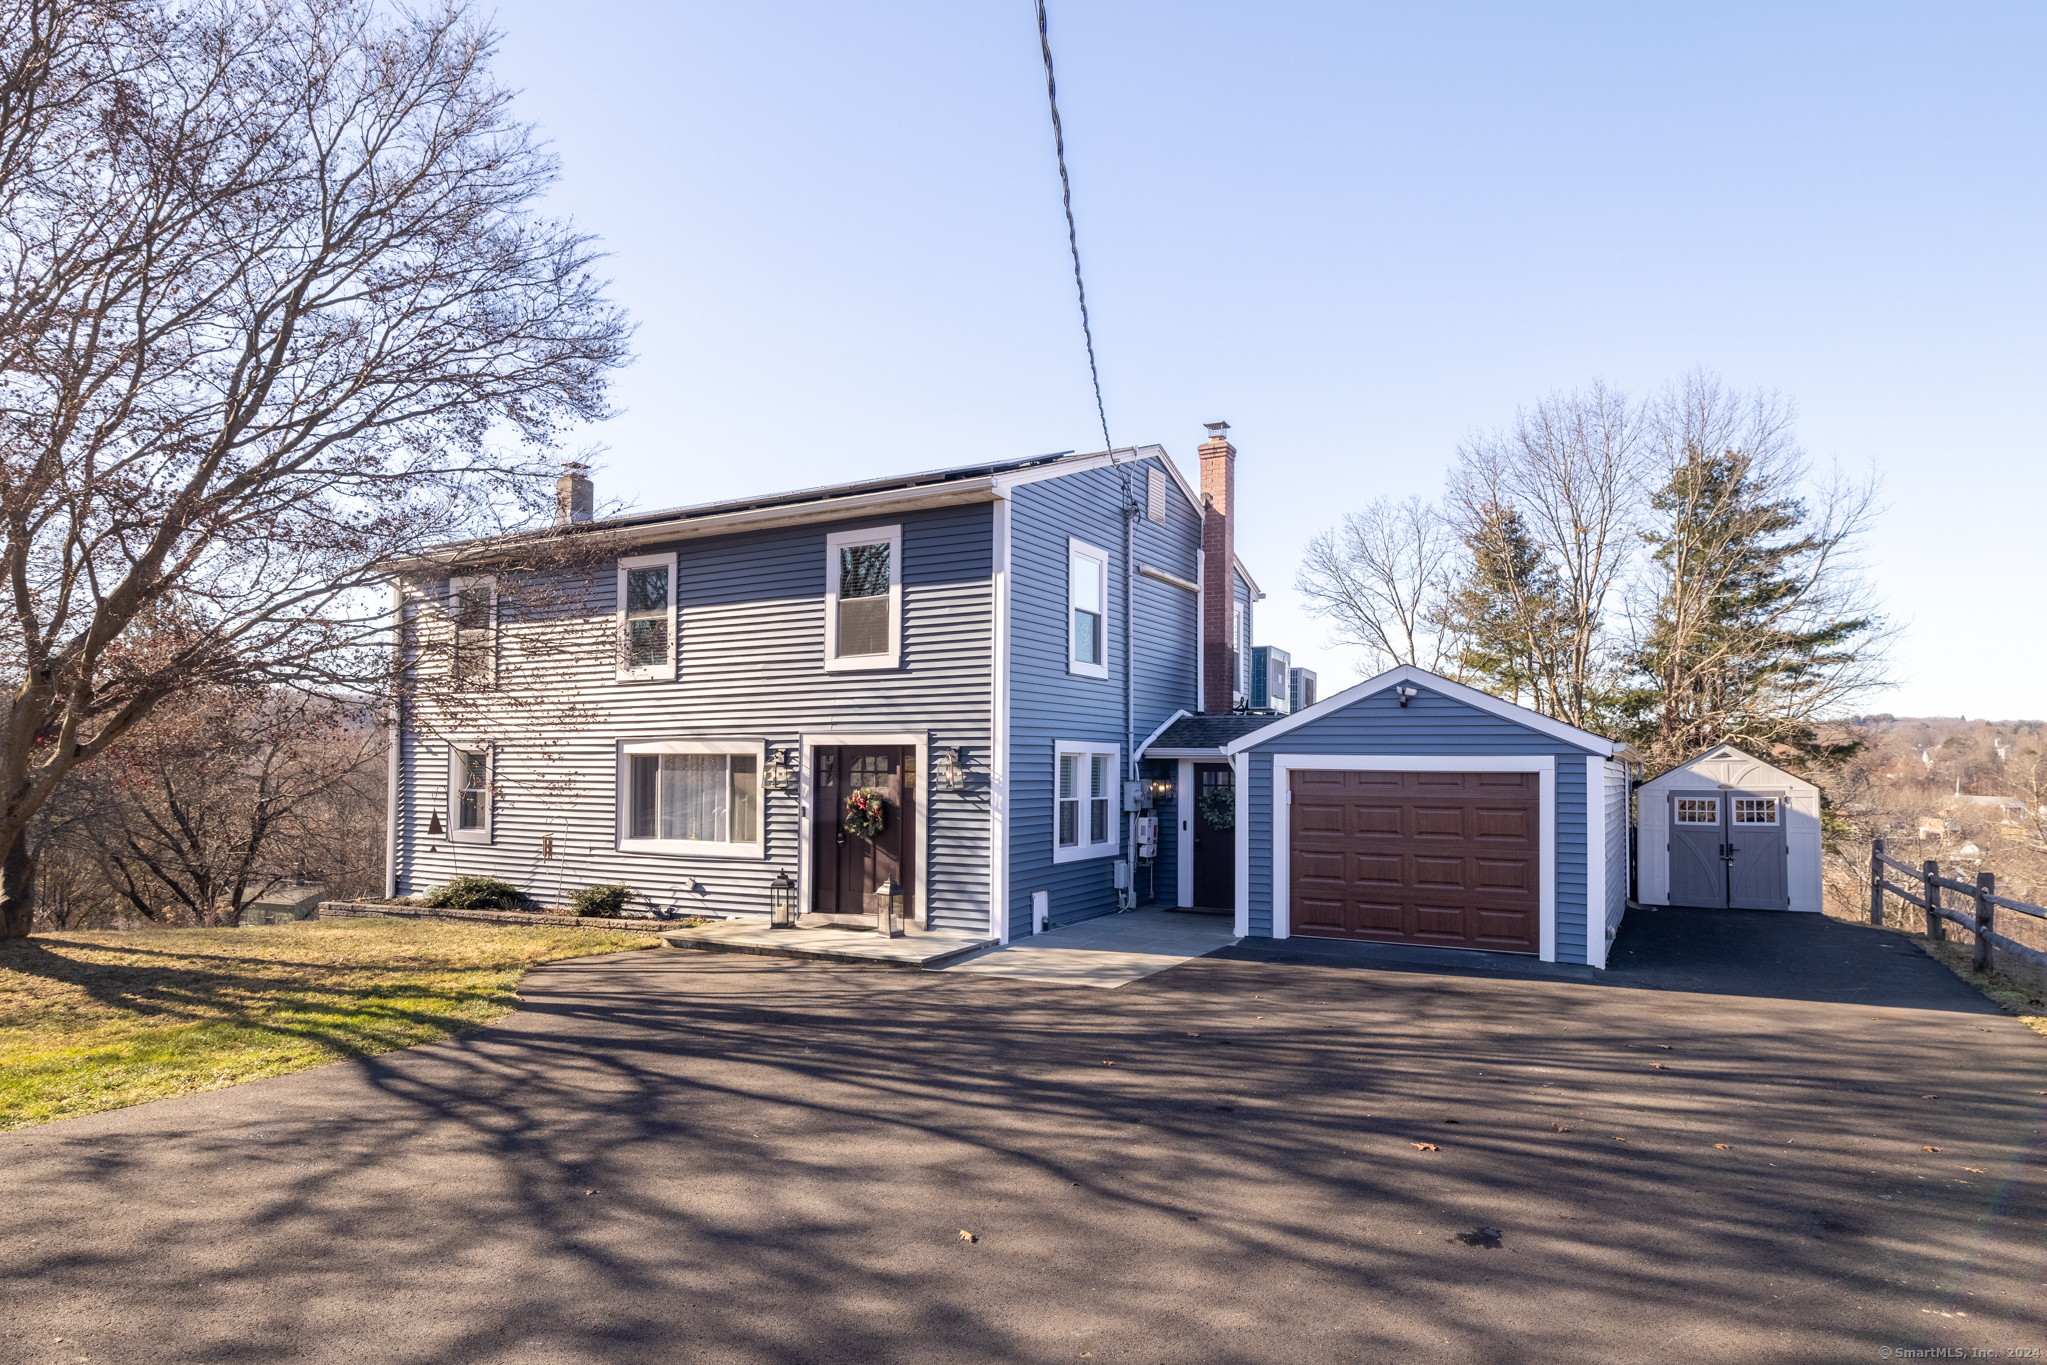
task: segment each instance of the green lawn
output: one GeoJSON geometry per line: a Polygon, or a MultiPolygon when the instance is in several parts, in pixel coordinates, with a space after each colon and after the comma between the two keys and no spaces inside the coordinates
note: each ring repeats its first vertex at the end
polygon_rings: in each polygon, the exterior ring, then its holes
{"type": "Polygon", "coordinates": [[[513,1011],[517,981],[529,967],[558,959],[658,946],[650,935],[622,931],[373,919],[256,928],[53,934],[0,945],[0,1131],[224,1086],[441,1039],[513,1011]]]}

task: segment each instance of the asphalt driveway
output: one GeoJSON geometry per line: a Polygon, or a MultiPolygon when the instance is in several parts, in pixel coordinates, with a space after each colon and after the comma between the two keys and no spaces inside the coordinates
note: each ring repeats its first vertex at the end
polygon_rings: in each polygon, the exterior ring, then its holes
{"type": "Polygon", "coordinates": [[[1862,1361],[1899,1348],[2047,1349],[2040,1281],[2047,1248],[2039,1138],[2047,1045],[1893,936],[1786,914],[1718,922],[1671,910],[1632,918],[1607,973],[1238,946],[1110,992],[971,976],[672,952],[578,960],[535,971],[519,1015],[456,1042],[0,1136],[0,1358],[10,1362],[1642,1361],[1862,1361]]]}

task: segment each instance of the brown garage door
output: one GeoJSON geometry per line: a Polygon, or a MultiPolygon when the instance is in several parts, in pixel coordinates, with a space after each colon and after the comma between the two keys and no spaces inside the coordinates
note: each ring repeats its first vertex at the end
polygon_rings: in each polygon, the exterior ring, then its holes
{"type": "Polygon", "coordinates": [[[1305,936],[1432,945],[1531,954],[1539,952],[1539,787],[1536,773],[1467,773],[1295,770],[1291,776],[1290,932],[1305,936]]]}

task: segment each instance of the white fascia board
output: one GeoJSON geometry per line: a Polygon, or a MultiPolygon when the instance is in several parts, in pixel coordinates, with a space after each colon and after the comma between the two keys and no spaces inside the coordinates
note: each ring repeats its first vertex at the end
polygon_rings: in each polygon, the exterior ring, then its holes
{"type": "Polygon", "coordinates": [[[1226,761],[1229,755],[1226,749],[1221,746],[1210,748],[1159,748],[1146,751],[1140,749],[1140,756],[1150,758],[1183,758],[1207,762],[1217,762],[1226,761]]]}
{"type": "Polygon", "coordinates": [[[1242,752],[1402,683],[1416,684],[1509,721],[1605,757],[1615,751],[1615,742],[1411,665],[1401,665],[1333,695],[1281,721],[1245,735],[1227,747],[1228,753],[1242,752]]]}
{"type": "Polygon", "coordinates": [[[1137,746],[1136,754],[1139,758],[1144,757],[1153,741],[1168,728],[1180,719],[1188,717],[1190,713],[1183,709],[1177,709],[1137,746]]]}
{"type": "Polygon", "coordinates": [[[1005,495],[1014,487],[1109,467],[1113,465],[1156,459],[1169,475],[1191,508],[1198,514],[1203,510],[1199,497],[1186,482],[1174,461],[1162,446],[1154,444],[1138,447],[1119,448],[1114,452],[1102,452],[1068,458],[1056,464],[995,476],[994,483],[999,493],[1005,495]]]}
{"type": "Polygon", "coordinates": [[[1249,593],[1250,601],[1255,601],[1265,600],[1265,595],[1258,586],[1254,578],[1250,575],[1241,558],[1233,554],[1233,565],[1236,573],[1243,581],[1249,593]]]}

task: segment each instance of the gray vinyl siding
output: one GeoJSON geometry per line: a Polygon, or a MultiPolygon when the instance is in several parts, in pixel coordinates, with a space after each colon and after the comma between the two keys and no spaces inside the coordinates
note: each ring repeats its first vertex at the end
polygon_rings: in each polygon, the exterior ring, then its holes
{"type": "MultiPolygon", "coordinates": [[[[1060,864],[1053,861],[1056,743],[1062,739],[1118,747],[1128,774],[1131,743],[1140,742],[1177,709],[1194,709],[1198,628],[1194,596],[1140,575],[1134,578],[1136,661],[1132,737],[1125,733],[1123,701],[1125,586],[1121,481],[1117,470],[1102,468],[1016,486],[1010,497],[1010,934],[1031,934],[1031,893],[1048,891],[1055,924],[1107,913],[1115,908],[1113,862],[1131,856],[1128,818],[1123,816],[1117,854],[1060,864]],[[1068,537],[1086,542],[1109,556],[1106,679],[1069,674],[1068,537]]],[[[1174,491],[1163,526],[1140,517],[1135,524],[1134,561],[1194,581],[1201,526],[1191,506],[1174,491]]],[[[1126,465],[1141,504],[1150,459],[1126,465]]]]}
{"type": "Polygon", "coordinates": [[[1256,745],[1249,752],[1250,934],[1269,937],[1273,931],[1273,753],[1401,755],[1553,755],[1556,761],[1555,848],[1542,850],[1555,864],[1557,961],[1579,963],[1587,962],[1586,851],[1586,750],[1447,696],[1425,688],[1403,709],[1391,689],[1368,696],[1349,706],[1256,745]]]}
{"type": "MultiPolygon", "coordinates": [[[[678,675],[673,681],[616,681],[612,648],[617,573],[609,562],[567,584],[575,600],[502,627],[498,675],[499,719],[454,721],[443,733],[469,730],[495,741],[498,789],[489,845],[458,844],[426,832],[432,812],[447,810],[447,746],[440,734],[408,733],[402,752],[398,862],[401,894],[423,891],[458,873],[497,875],[549,903],[584,885],[625,881],[661,907],[693,912],[761,914],[777,871],[798,876],[800,817],[797,794],[764,793],[765,859],[756,860],[623,852],[616,850],[617,741],[628,738],[762,740],[775,749],[799,747],[804,736],[827,743],[830,731],[928,733],[932,759],[946,746],[962,746],[968,773],[986,777],[992,732],[992,504],[978,504],[631,547],[627,555],[677,552],[678,675]],[[902,668],[889,671],[828,674],[822,666],[827,533],[901,523],[902,668]],[[530,632],[551,642],[544,661],[522,648],[530,632]],[[557,861],[540,862],[540,836],[554,834],[557,861]]],[[[917,775],[929,829],[922,853],[934,926],[984,934],[988,924],[990,802],[985,780],[956,793],[933,790],[929,764],[917,775]]]]}
{"type": "Polygon", "coordinates": [[[1625,915],[1629,889],[1628,862],[1630,787],[1625,765],[1608,759],[1604,766],[1605,785],[1606,851],[1606,904],[1604,908],[1604,929],[1617,929],[1625,915]]]}

